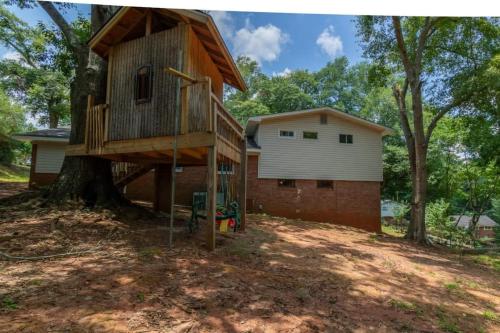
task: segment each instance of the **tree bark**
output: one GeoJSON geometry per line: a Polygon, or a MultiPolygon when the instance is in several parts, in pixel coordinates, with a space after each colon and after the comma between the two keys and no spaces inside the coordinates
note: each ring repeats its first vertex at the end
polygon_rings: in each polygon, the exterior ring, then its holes
{"type": "MultiPolygon", "coordinates": [[[[87,45],[79,41],[71,27],[50,2],[40,1],[40,5],[49,15],[60,29],[69,44],[77,63],[74,80],[71,84],[70,100],[71,106],[71,123],[70,144],[80,144],[84,142],[85,124],[87,104],[87,95],[94,95],[96,103],[105,103],[106,76],[106,62],[92,52],[87,45]]],[[[97,204],[104,206],[120,205],[127,202],[114,185],[111,170],[111,161],[89,156],[66,156],[59,174],[56,180],[48,190],[48,200],[58,202],[67,199],[83,200],[89,205],[97,204]]],[[[92,5],[91,16],[91,22],[92,32],[97,31],[114,12],[115,7],[109,6],[92,5]]]]}

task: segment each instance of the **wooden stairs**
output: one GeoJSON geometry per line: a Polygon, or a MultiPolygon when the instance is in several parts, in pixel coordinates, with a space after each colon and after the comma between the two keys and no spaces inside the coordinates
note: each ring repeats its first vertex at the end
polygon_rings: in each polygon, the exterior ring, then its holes
{"type": "Polygon", "coordinates": [[[113,179],[115,184],[118,188],[122,188],[134,180],[140,177],[148,172],[154,168],[154,164],[144,164],[146,165],[123,162],[115,162],[112,167],[113,179]]]}

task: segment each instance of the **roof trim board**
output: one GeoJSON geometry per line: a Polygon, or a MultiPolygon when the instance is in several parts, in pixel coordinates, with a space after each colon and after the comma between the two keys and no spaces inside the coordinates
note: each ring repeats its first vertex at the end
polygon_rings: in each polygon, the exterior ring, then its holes
{"type": "Polygon", "coordinates": [[[323,107],[325,108],[320,108],[280,113],[268,115],[261,116],[257,116],[249,118],[247,125],[247,133],[252,133],[254,129],[259,124],[264,121],[276,120],[293,117],[299,117],[314,114],[328,113],[338,117],[381,132],[383,136],[393,134],[394,130],[385,126],[377,124],[373,122],[364,119],[341,111],[333,108],[327,107],[323,107]]]}

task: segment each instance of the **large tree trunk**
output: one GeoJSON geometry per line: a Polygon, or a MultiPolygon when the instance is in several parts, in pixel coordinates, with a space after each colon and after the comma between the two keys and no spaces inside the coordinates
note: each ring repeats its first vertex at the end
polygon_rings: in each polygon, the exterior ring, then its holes
{"type": "MultiPolygon", "coordinates": [[[[50,187],[48,197],[53,201],[60,201],[68,198],[73,199],[82,199],[90,205],[97,204],[106,206],[122,204],[126,201],[113,183],[110,161],[88,156],[66,156],[60,173],[54,184],[50,187]]],[[[84,143],[85,124],[87,105],[87,98],[89,94],[95,96],[95,103],[105,103],[106,76],[106,62],[89,50],[87,45],[81,44],[75,51],[78,60],[75,78],[71,85],[71,125],[70,144],[80,144],[84,143]]],[[[113,13],[114,6],[106,6],[92,5],[91,23],[93,32],[97,31],[113,13]]]]}

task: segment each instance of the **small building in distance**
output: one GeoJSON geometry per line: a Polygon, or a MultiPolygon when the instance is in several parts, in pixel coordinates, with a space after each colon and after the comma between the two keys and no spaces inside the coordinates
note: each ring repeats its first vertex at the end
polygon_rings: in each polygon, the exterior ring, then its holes
{"type": "MultiPolygon", "coordinates": [[[[496,222],[486,215],[481,215],[477,223],[475,233],[476,231],[476,237],[480,239],[483,238],[495,238],[495,232],[494,227],[500,226],[496,222]]],[[[450,217],[455,222],[457,226],[466,229],[468,229],[470,225],[472,220],[472,216],[458,215],[454,215],[450,217]]]]}

